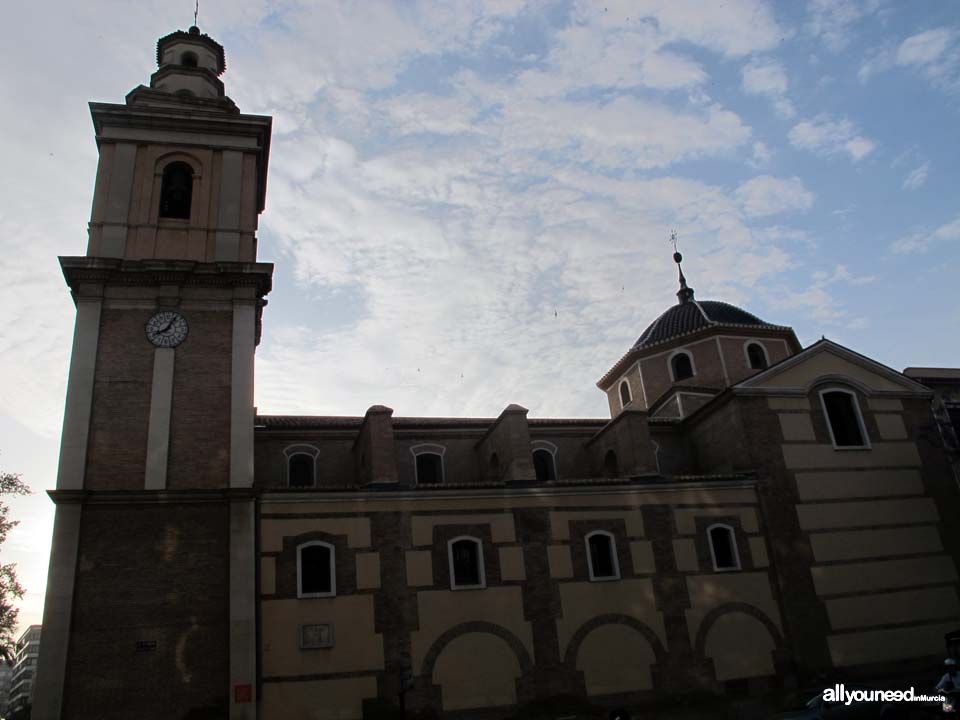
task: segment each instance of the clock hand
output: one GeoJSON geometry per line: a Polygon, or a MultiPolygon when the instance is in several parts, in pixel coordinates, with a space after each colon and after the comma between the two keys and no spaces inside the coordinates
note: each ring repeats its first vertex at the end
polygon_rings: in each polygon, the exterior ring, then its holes
{"type": "Polygon", "coordinates": [[[171,327],[174,323],[174,319],[171,319],[164,327],[159,330],[158,329],[158,334],[165,334],[171,327]]]}

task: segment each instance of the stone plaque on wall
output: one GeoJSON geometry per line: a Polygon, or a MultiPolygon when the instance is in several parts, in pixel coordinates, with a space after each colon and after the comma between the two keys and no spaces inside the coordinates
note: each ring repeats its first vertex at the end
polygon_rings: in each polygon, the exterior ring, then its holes
{"type": "Polygon", "coordinates": [[[300,649],[320,649],[333,647],[334,641],[333,624],[312,624],[299,626],[300,632],[300,649]]]}

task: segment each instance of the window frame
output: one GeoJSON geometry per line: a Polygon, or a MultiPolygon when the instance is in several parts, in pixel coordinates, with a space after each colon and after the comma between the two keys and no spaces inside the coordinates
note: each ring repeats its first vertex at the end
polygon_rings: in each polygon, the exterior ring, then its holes
{"type": "Polygon", "coordinates": [[[683,349],[676,349],[668,357],[668,367],[671,378],[671,382],[674,383],[696,377],[697,371],[693,356],[693,355],[689,350],[683,349]],[[691,375],[688,377],[677,379],[673,360],[679,355],[686,355],[689,361],[691,369],[691,375]]]}
{"type": "Polygon", "coordinates": [[[197,169],[192,163],[180,156],[164,157],[158,173],[160,180],[158,196],[160,201],[156,204],[158,222],[188,223],[194,218],[194,197],[198,178],[197,169]],[[188,171],[190,196],[187,201],[188,205],[186,217],[181,216],[165,215],[163,211],[167,174],[177,165],[185,167],[188,171]]]}
{"type": "Polygon", "coordinates": [[[429,443],[422,443],[410,447],[410,451],[413,456],[414,476],[414,483],[417,487],[421,484],[418,476],[417,459],[419,455],[426,454],[431,454],[439,456],[440,460],[440,481],[437,483],[422,483],[426,487],[443,485],[446,481],[445,474],[445,461],[444,456],[446,451],[446,447],[442,445],[429,443]]]}
{"type": "Polygon", "coordinates": [[[706,528],[707,541],[709,548],[714,572],[736,572],[742,570],[742,564],[735,529],[730,525],[726,523],[713,523],[706,528]],[[732,553],[735,565],[730,567],[719,567],[717,563],[716,552],[712,535],[712,531],[718,528],[722,528],[728,531],[732,549],[732,553]]]}
{"type": "Polygon", "coordinates": [[[313,540],[299,544],[296,549],[297,579],[297,595],[298,599],[336,597],[336,549],[331,543],[319,540],[313,540]],[[322,593],[304,593],[302,581],[302,549],[313,546],[321,546],[327,548],[330,554],[330,591],[322,593]]]}
{"type": "Polygon", "coordinates": [[[318,487],[318,460],[320,452],[318,448],[312,445],[301,443],[287,446],[283,450],[285,465],[285,472],[286,488],[301,489],[299,490],[318,487]],[[313,474],[312,483],[308,486],[295,486],[291,485],[290,466],[290,462],[293,457],[300,454],[311,456],[313,464],[313,474]]]}
{"type": "Polygon", "coordinates": [[[603,463],[603,467],[604,477],[609,478],[616,478],[621,477],[621,470],[619,462],[619,458],[614,448],[608,448],[604,454],[603,463]],[[613,458],[614,466],[612,470],[616,472],[612,475],[607,474],[611,469],[608,465],[608,460],[611,456],[613,458]]]}
{"type": "Polygon", "coordinates": [[[769,354],[766,348],[759,340],[753,339],[749,339],[744,342],[743,348],[746,360],[747,368],[751,370],[762,371],[767,369],[771,366],[769,354]],[[759,347],[763,355],[765,366],[760,368],[755,368],[751,363],[749,352],[749,348],[754,345],[759,347]]]}
{"type": "Polygon", "coordinates": [[[831,441],[834,450],[848,451],[871,450],[870,438],[867,431],[856,392],[848,388],[837,386],[828,386],[818,390],[821,408],[831,441]],[[863,445],[838,445],[825,401],[825,393],[839,392],[850,396],[856,418],[863,442],[863,445]]]}
{"type": "Polygon", "coordinates": [[[487,589],[486,578],[484,563],[483,540],[474,536],[466,535],[459,535],[447,541],[447,548],[450,588],[453,591],[487,589]],[[453,547],[457,542],[468,541],[475,545],[477,551],[477,555],[479,584],[471,585],[463,585],[457,584],[455,570],[453,552],[453,547]]]}
{"type": "Polygon", "coordinates": [[[627,406],[632,404],[632,392],[628,380],[625,378],[619,382],[618,390],[621,407],[621,409],[625,409],[627,406]],[[626,390],[627,399],[624,401],[624,387],[626,390]]]}
{"type": "Polygon", "coordinates": [[[616,538],[613,533],[605,530],[595,530],[588,533],[584,536],[584,544],[587,560],[588,574],[590,582],[599,582],[618,581],[622,578],[617,549],[616,538]],[[608,576],[599,576],[595,574],[590,546],[590,539],[595,536],[604,536],[608,538],[612,563],[614,571],[614,575],[608,576]]]}
{"type": "MultiPolygon", "coordinates": [[[[554,479],[552,482],[556,482],[559,478],[559,469],[557,460],[558,448],[554,443],[543,440],[531,441],[531,461],[534,462],[534,470],[536,467],[533,457],[537,451],[546,451],[551,457],[551,461],[553,465],[553,473],[554,479]]],[[[551,482],[550,479],[545,482],[551,482]]]]}

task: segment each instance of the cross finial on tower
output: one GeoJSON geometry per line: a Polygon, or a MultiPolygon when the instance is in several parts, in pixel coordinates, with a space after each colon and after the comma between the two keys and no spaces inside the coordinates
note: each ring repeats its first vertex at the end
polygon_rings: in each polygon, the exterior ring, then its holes
{"type": "Polygon", "coordinates": [[[195,5],[194,21],[193,26],[197,26],[197,22],[199,9],[199,0],[196,0],[195,5]]]}
{"type": "Polygon", "coordinates": [[[670,236],[670,241],[674,249],[673,260],[678,265],[680,290],[676,293],[681,304],[689,302],[694,299],[694,289],[687,287],[686,279],[683,273],[681,265],[683,258],[677,247],[677,232],[672,230],[670,236]]]}

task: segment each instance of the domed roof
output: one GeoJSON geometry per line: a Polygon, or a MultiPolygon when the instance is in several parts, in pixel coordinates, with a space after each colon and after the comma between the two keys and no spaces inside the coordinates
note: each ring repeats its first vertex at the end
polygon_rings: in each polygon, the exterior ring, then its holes
{"type": "Polygon", "coordinates": [[[736,306],[724,302],[707,300],[698,301],[691,299],[670,307],[648,326],[631,349],[640,350],[660,343],[675,337],[687,334],[704,328],[720,325],[746,326],[775,328],[780,327],[766,322],[754,315],[736,306]]]}

